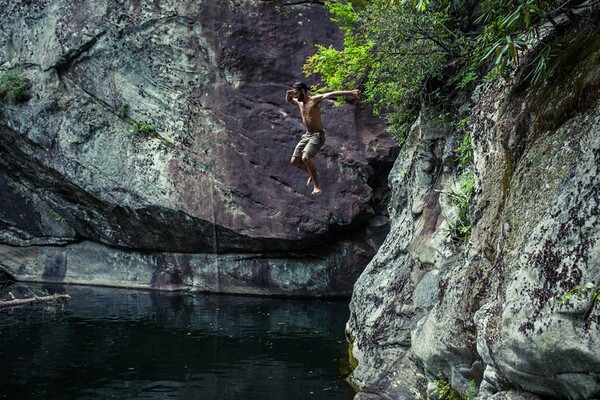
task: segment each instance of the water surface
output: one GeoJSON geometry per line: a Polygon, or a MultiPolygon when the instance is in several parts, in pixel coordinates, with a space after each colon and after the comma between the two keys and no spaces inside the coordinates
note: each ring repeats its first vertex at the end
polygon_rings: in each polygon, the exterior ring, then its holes
{"type": "Polygon", "coordinates": [[[56,291],[69,293],[73,298],[63,306],[49,305],[0,310],[0,399],[246,399],[277,400],[308,399],[352,399],[354,393],[343,379],[347,369],[347,346],[344,336],[344,326],[348,316],[348,302],[331,301],[255,298],[251,297],[179,294],[99,288],[66,286],[48,288],[51,294],[56,291]]]}

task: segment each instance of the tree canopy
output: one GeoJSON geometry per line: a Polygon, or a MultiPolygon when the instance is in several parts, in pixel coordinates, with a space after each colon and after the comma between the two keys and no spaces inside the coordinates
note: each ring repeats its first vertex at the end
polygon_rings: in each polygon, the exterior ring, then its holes
{"type": "Polygon", "coordinates": [[[306,61],[303,72],[308,75],[317,75],[322,83],[312,88],[316,91],[339,90],[357,86],[362,89],[364,99],[372,105],[376,113],[385,113],[388,119],[390,131],[400,138],[404,135],[424,103],[443,101],[450,93],[467,88],[485,77],[492,79],[509,74],[515,66],[523,64],[522,52],[536,45],[536,56],[527,61],[528,78],[534,83],[547,78],[551,70],[551,61],[557,48],[543,41],[541,33],[545,27],[551,27],[576,18],[574,12],[579,10],[598,8],[598,0],[353,0],[334,0],[325,2],[334,20],[344,33],[343,48],[317,46],[317,52],[306,61]]]}

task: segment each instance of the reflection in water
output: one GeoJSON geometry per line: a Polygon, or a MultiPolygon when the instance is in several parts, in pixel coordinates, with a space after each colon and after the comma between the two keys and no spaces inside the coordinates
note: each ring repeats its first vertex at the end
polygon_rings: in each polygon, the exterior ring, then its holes
{"type": "Polygon", "coordinates": [[[41,306],[0,311],[0,399],[278,399],[352,399],[354,393],[341,376],[346,360],[344,325],[348,317],[348,302],[177,294],[66,286],[58,289],[71,295],[72,299],[64,306],[41,306]]]}

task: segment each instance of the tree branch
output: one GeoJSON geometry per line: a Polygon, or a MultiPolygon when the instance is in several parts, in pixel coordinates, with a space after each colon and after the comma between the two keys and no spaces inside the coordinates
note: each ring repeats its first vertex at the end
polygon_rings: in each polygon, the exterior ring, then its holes
{"type": "Polygon", "coordinates": [[[56,294],[49,296],[35,296],[30,298],[9,300],[0,302],[0,309],[5,308],[20,306],[30,304],[35,304],[44,302],[59,301],[67,301],[72,297],[67,294],[56,294]]]}

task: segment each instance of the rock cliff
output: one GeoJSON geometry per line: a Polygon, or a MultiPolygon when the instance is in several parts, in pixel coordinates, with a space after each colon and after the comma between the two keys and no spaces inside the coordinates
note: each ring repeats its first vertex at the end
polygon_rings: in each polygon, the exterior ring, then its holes
{"type": "MultiPolygon", "coordinates": [[[[319,2],[269,1],[138,1],[0,0],[0,73],[16,70],[30,87],[31,99],[21,104],[4,98],[0,109],[0,269],[20,279],[277,295],[346,295],[387,232],[386,218],[378,212],[384,185],[377,179],[386,176],[398,149],[379,123],[359,104],[346,104],[343,108],[324,107],[328,141],[317,161],[326,190],[322,197],[312,198],[305,186],[306,176],[289,165],[290,154],[302,129],[297,110],[282,100],[286,88],[301,76],[301,66],[315,43],[337,43],[341,38],[319,2]]],[[[354,286],[348,330],[355,367],[351,380],[358,390],[357,399],[415,399],[434,395],[435,389],[447,384],[465,397],[487,399],[600,398],[599,309],[594,297],[600,292],[600,35],[597,19],[559,34],[566,44],[550,81],[529,86],[518,71],[513,80],[480,87],[461,112],[470,117],[474,154],[475,190],[471,201],[472,231],[469,242],[453,241],[449,235],[459,215],[452,197],[466,171],[455,159],[461,136],[433,110],[424,110],[400,151],[389,178],[391,231],[354,286]],[[564,302],[560,299],[573,288],[581,289],[564,302]]]]}
{"type": "Polygon", "coordinates": [[[417,120],[389,178],[392,192],[391,233],[356,284],[351,304],[351,317],[347,327],[357,367],[350,378],[359,390],[358,399],[418,399],[452,388],[465,398],[498,399],[533,399],[552,398],[587,399],[600,397],[600,313],[597,302],[600,272],[600,34],[596,17],[557,35],[566,44],[557,61],[552,79],[544,84],[528,85],[519,71],[512,80],[480,87],[474,96],[470,115],[474,156],[475,187],[471,203],[472,235],[468,242],[452,242],[447,234],[456,221],[457,210],[449,194],[455,190],[461,169],[457,164],[454,150],[461,139],[452,128],[426,112],[417,120]],[[575,287],[580,292],[561,302],[561,298],[575,287]]]}
{"type": "Polygon", "coordinates": [[[383,196],[377,176],[388,174],[397,146],[365,108],[355,103],[336,108],[327,103],[323,110],[328,139],[317,163],[325,189],[323,196],[314,199],[305,185],[306,176],[288,163],[302,129],[298,110],[284,101],[285,90],[300,78],[303,61],[314,51],[314,43],[337,43],[342,37],[319,2],[265,1],[93,1],[41,0],[20,2],[1,0],[0,5],[0,73],[18,73],[30,87],[31,100],[18,105],[5,99],[0,110],[0,265],[20,279],[134,285],[170,288],[191,287],[207,290],[265,294],[349,295],[354,281],[386,235],[386,219],[375,211],[383,196]]]}

